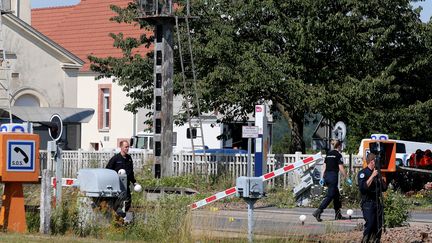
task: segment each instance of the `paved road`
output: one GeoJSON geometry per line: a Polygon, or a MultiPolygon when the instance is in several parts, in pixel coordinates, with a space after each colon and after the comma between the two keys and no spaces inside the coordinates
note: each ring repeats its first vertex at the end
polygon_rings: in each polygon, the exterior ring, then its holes
{"type": "MultiPolygon", "coordinates": [[[[329,209],[325,210],[322,216],[323,222],[318,223],[311,214],[315,210],[311,208],[280,209],[268,207],[270,208],[261,208],[255,209],[254,214],[255,223],[254,234],[267,235],[289,236],[296,235],[314,235],[332,232],[350,231],[363,224],[362,214],[360,209],[355,209],[351,219],[334,221],[334,209],[329,209]],[[303,214],[307,216],[304,225],[300,223],[299,216],[303,214]]],[[[247,233],[248,223],[247,214],[247,210],[205,210],[197,210],[193,212],[193,229],[200,231],[213,231],[239,233],[247,233]]],[[[432,223],[432,212],[412,212],[411,223],[432,223]]],[[[346,216],[346,209],[343,211],[346,216]]]]}

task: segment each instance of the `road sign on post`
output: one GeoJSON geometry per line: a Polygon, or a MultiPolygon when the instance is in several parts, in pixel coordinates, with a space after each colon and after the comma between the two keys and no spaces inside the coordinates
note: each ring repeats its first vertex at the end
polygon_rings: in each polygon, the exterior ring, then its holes
{"type": "Polygon", "coordinates": [[[259,136],[259,127],[257,126],[242,126],[242,137],[245,138],[258,138],[259,136]]]}
{"type": "Polygon", "coordinates": [[[39,156],[39,136],[35,134],[23,133],[20,128],[20,131],[10,132],[0,132],[0,154],[3,158],[0,162],[0,182],[4,184],[3,197],[0,213],[0,227],[4,230],[15,232],[27,232],[27,227],[25,213],[23,187],[23,183],[33,183],[38,182],[39,171],[40,167],[39,156]]]}
{"type": "Polygon", "coordinates": [[[7,171],[35,171],[35,141],[9,140],[7,142],[7,171]]]}
{"type": "Polygon", "coordinates": [[[267,155],[269,147],[268,135],[267,122],[266,109],[266,105],[255,105],[255,126],[259,127],[259,137],[255,139],[255,171],[254,177],[258,177],[266,173],[267,161],[267,155]]]}
{"type": "Polygon", "coordinates": [[[258,138],[259,136],[259,127],[255,126],[250,126],[251,124],[250,122],[248,126],[243,126],[242,129],[242,137],[244,138],[248,138],[248,149],[247,168],[247,176],[250,177],[251,177],[252,173],[251,158],[251,146],[252,142],[251,139],[254,138],[258,138]]]}

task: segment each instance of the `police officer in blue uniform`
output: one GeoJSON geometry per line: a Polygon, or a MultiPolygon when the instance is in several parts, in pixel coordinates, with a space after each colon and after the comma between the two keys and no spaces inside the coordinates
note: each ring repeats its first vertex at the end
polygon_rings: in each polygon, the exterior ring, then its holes
{"type": "Polygon", "coordinates": [[[352,183],[344,169],[343,164],[343,158],[340,152],[342,143],[338,140],[333,140],[332,145],[334,149],[329,152],[326,157],[323,166],[322,179],[320,180],[320,184],[325,184],[329,187],[326,195],[319,207],[312,215],[316,218],[318,222],[322,222],[321,215],[333,199],[333,203],[335,212],[335,219],[337,220],[345,218],[341,215],[341,210],[342,205],[339,191],[338,187],[339,177],[339,170],[346,179],[347,177],[347,181],[350,185],[352,183]]]}
{"type": "Polygon", "coordinates": [[[381,192],[386,191],[387,187],[384,181],[376,168],[376,155],[373,153],[369,153],[366,158],[367,166],[359,172],[358,177],[358,184],[359,188],[362,198],[361,202],[361,206],[365,223],[362,242],[380,242],[383,227],[383,206],[381,201],[382,197],[381,192]]]}
{"type": "Polygon", "coordinates": [[[129,188],[130,183],[136,184],[136,180],[134,175],[133,166],[133,162],[131,156],[128,154],[129,150],[129,145],[128,141],[124,140],[120,142],[120,153],[114,155],[109,161],[106,167],[107,169],[111,169],[116,171],[117,172],[122,169],[126,170],[127,180],[127,192],[125,200],[125,211],[128,211],[131,206],[131,195],[130,186],[129,188]]]}

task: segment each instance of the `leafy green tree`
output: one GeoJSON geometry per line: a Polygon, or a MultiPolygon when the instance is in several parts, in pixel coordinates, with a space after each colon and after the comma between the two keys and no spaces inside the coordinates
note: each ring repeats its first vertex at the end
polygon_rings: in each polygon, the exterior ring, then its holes
{"type": "MultiPolygon", "coordinates": [[[[333,121],[340,120],[347,122],[349,128],[351,145],[358,145],[360,139],[375,131],[384,132],[401,138],[423,140],[432,139],[432,134],[429,127],[431,120],[430,72],[431,68],[431,25],[421,23],[418,10],[413,10],[408,0],[343,0],[339,1],[317,0],[211,0],[194,0],[192,4],[192,14],[200,17],[192,22],[192,36],[200,90],[202,94],[202,107],[204,111],[216,110],[224,116],[224,120],[245,119],[257,103],[269,102],[272,111],[278,111],[288,122],[291,132],[290,152],[306,150],[303,140],[303,122],[305,114],[319,112],[333,121]]],[[[112,34],[116,46],[123,50],[124,58],[90,58],[95,64],[91,67],[103,76],[115,76],[120,84],[124,86],[133,101],[125,108],[134,111],[139,107],[148,107],[152,100],[152,60],[134,54],[133,49],[142,44],[150,45],[151,38],[144,35],[139,41],[112,34]]],[[[132,3],[125,9],[112,7],[119,15],[114,21],[131,22],[136,13],[136,5],[132,3]]],[[[141,26],[148,26],[142,21],[141,26]]]]}
{"type": "Polygon", "coordinates": [[[288,154],[289,152],[289,148],[291,143],[291,139],[290,136],[287,135],[289,134],[285,134],[282,138],[282,139],[274,143],[273,146],[272,150],[274,154],[288,154]]]}
{"type": "Polygon", "coordinates": [[[200,72],[210,107],[217,109],[228,117],[243,116],[253,111],[253,105],[261,100],[271,101],[273,111],[277,110],[286,117],[292,132],[291,152],[305,150],[302,138],[304,115],[309,112],[318,112],[334,121],[343,120],[348,123],[355,145],[374,130],[408,138],[423,138],[430,137],[426,123],[430,123],[428,110],[431,96],[428,92],[417,93],[422,90],[430,90],[429,71],[431,66],[426,26],[420,21],[418,10],[413,10],[409,1],[402,0],[366,1],[353,0],[337,1],[316,0],[260,1],[239,1],[221,0],[203,2],[196,8],[201,18],[194,26],[198,60],[201,68],[200,72]],[[407,112],[412,122],[409,126],[403,117],[407,112]],[[418,109],[426,116],[418,117],[418,109]]]}

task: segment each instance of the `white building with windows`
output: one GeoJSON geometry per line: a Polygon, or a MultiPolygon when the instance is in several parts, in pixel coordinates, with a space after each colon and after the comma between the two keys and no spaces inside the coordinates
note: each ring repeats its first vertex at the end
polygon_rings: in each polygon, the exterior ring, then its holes
{"type": "MultiPolygon", "coordinates": [[[[1,48],[5,53],[5,60],[1,60],[3,67],[0,71],[0,113],[1,123],[10,123],[9,110],[13,114],[13,122],[29,121],[34,122],[48,122],[54,113],[60,114],[64,120],[65,128],[62,140],[66,143],[65,147],[72,149],[81,148],[81,124],[90,120],[95,111],[82,105],[82,109],[77,109],[77,78],[79,70],[83,65],[84,61],[30,25],[30,2],[15,0],[10,3],[12,12],[1,15],[1,30],[2,44],[1,48]],[[9,102],[12,108],[9,109],[9,102]]],[[[41,148],[45,149],[48,138],[47,127],[35,127],[35,132],[41,135],[41,148]]]]}
{"type": "MultiPolygon", "coordinates": [[[[135,132],[144,129],[143,124],[144,114],[135,116],[130,112],[123,110],[129,100],[122,88],[114,82],[112,78],[97,79],[98,73],[91,72],[88,56],[106,57],[110,56],[119,57],[123,56],[120,49],[113,47],[113,40],[108,33],[122,33],[126,36],[138,37],[144,32],[139,27],[128,24],[119,24],[108,19],[116,14],[110,9],[110,5],[127,6],[130,0],[113,0],[109,1],[93,0],[87,0],[71,6],[48,8],[32,9],[32,26],[86,62],[77,74],[77,81],[75,94],[77,107],[84,107],[94,109],[96,115],[87,123],[81,126],[81,148],[85,150],[99,150],[116,148],[122,139],[130,139],[135,132]]],[[[144,55],[148,50],[140,47],[136,52],[144,55]]]]}

